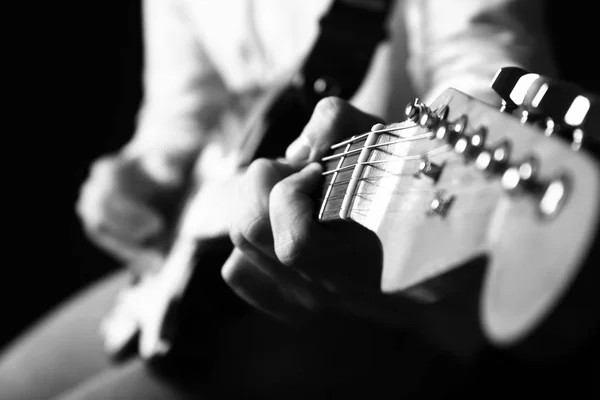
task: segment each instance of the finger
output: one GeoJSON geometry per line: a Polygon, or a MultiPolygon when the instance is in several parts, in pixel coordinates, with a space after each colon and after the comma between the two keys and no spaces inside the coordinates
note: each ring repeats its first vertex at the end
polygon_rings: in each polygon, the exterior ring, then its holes
{"type": "Polygon", "coordinates": [[[287,160],[294,165],[304,165],[309,162],[318,161],[327,153],[332,145],[350,136],[369,131],[374,124],[380,123],[381,119],[361,111],[342,99],[335,97],[327,97],[318,102],[312,115],[299,137],[287,148],[286,155],[287,160]]]}
{"type": "MultiPolygon", "coordinates": [[[[233,291],[245,301],[256,308],[280,320],[290,322],[297,321],[306,317],[308,310],[313,308],[312,299],[301,293],[294,293],[286,282],[282,285],[282,278],[275,279],[262,268],[257,267],[240,249],[235,249],[224,265],[221,272],[224,280],[231,287],[233,291]]],[[[266,263],[270,264],[274,261],[270,259],[266,263]]],[[[264,263],[265,259],[259,262],[264,263]]]]}
{"type": "Polygon", "coordinates": [[[316,206],[313,195],[322,178],[322,167],[317,163],[311,163],[299,172],[291,175],[278,183],[270,193],[270,221],[273,234],[273,246],[277,258],[282,264],[311,277],[331,291],[338,292],[380,292],[382,260],[381,242],[375,233],[356,223],[349,221],[340,221],[335,223],[321,224],[316,221],[316,206]]]}
{"type": "Polygon", "coordinates": [[[258,159],[251,164],[238,186],[238,199],[232,210],[229,229],[230,238],[235,246],[243,250],[247,247],[259,249],[265,254],[275,259],[273,240],[269,218],[269,194],[276,183],[296,170],[285,163],[264,159],[258,159]]]}
{"type": "Polygon", "coordinates": [[[298,173],[291,175],[274,186],[271,192],[269,214],[274,242],[274,250],[278,260],[289,267],[298,263],[298,259],[305,253],[309,240],[315,240],[316,230],[320,229],[319,225],[314,224],[314,216],[315,206],[312,194],[322,179],[322,166],[318,163],[311,163],[298,173]]]}
{"type": "Polygon", "coordinates": [[[280,320],[288,322],[298,322],[313,317],[316,312],[325,313],[335,312],[345,316],[405,328],[414,325],[423,311],[410,300],[399,297],[393,298],[365,293],[354,294],[350,296],[342,294],[331,295],[317,287],[314,283],[298,276],[293,276],[280,265],[275,265],[272,259],[264,260],[262,253],[243,252],[237,248],[223,266],[222,275],[225,281],[238,296],[259,310],[280,320]],[[271,265],[270,270],[274,275],[266,273],[263,268],[258,268],[251,259],[265,265],[271,265]]]}

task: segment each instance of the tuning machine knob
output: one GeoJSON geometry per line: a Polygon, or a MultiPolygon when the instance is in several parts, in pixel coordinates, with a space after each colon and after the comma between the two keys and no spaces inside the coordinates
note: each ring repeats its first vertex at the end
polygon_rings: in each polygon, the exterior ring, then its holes
{"type": "Polygon", "coordinates": [[[428,215],[436,215],[442,217],[442,218],[446,216],[448,212],[450,207],[455,200],[455,196],[446,194],[445,192],[437,191],[434,197],[430,203],[429,208],[428,215]]]}
{"type": "Polygon", "coordinates": [[[424,176],[429,178],[435,183],[437,183],[444,168],[444,164],[439,164],[432,162],[429,158],[425,157],[419,161],[417,176],[420,177],[424,176]]]}
{"type": "Polygon", "coordinates": [[[455,146],[458,140],[465,135],[466,129],[468,122],[468,117],[464,114],[460,116],[460,117],[453,121],[448,121],[444,119],[438,122],[434,129],[435,137],[436,139],[444,141],[450,145],[455,146]]]}
{"type": "Polygon", "coordinates": [[[505,67],[499,69],[493,79],[490,85],[493,90],[499,95],[502,101],[502,105],[499,111],[511,113],[519,107],[511,97],[511,94],[520,78],[529,73],[529,72],[524,69],[517,67],[505,67]]]}
{"type": "Polygon", "coordinates": [[[471,134],[467,135],[463,135],[459,137],[456,141],[454,145],[454,149],[456,153],[463,155],[465,162],[470,162],[476,159],[481,152],[484,148],[485,142],[487,135],[487,128],[481,127],[471,134]]]}
{"type": "Polygon", "coordinates": [[[560,173],[549,179],[545,180],[540,180],[538,176],[539,162],[534,156],[528,156],[521,162],[506,169],[502,176],[501,183],[503,188],[511,195],[519,195],[526,194],[532,197],[537,203],[538,212],[541,218],[546,219],[550,219],[556,216],[562,208],[568,196],[570,189],[570,180],[566,173],[560,173]]]}
{"type": "Polygon", "coordinates": [[[415,98],[413,101],[408,103],[405,108],[405,115],[407,119],[416,123],[420,120],[423,110],[427,108],[427,107],[419,98],[415,98]]]}
{"type": "Polygon", "coordinates": [[[530,94],[531,98],[528,107],[534,112],[545,117],[545,123],[544,130],[546,135],[558,135],[570,141],[576,151],[582,146],[597,147],[600,143],[600,137],[598,133],[600,129],[600,109],[597,98],[585,92],[575,85],[548,80],[539,87],[537,92],[530,94]]]}
{"type": "Polygon", "coordinates": [[[482,149],[477,156],[475,160],[475,167],[480,170],[493,174],[502,174],[508,168],[509,158],[510,160],[511,145],[509,141],[505,140],[488,149],[482,149]]]}
{"type": "Polygon", "coordinates": [[[526,159],[519,163],[506,169],[503,174],[501,180],[501,184],[506,191],[510,193],[519,193],[525,190],[532,192],[535,192],[538,186],[536,180],[538,168],[538,162],[536,158],[532,156],[526,157],[526,159]]]}

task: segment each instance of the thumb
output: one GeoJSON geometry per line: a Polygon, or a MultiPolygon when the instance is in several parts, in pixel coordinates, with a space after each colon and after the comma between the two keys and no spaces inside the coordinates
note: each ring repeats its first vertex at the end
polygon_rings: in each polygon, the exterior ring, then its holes
{"type": "Polygon", "coordinates": [[[290,144],[286,152],[286,158],[292,165],[303,165],[309,162],[318,161],[327,153],[332,145],[350,136],[369,131],[374,124],[382,122],[379,118],[363,112],[359,110],[346,101],[336,97],[328,97],[323,99],[317,104],[309,121],[298,138],[290,144]]]}

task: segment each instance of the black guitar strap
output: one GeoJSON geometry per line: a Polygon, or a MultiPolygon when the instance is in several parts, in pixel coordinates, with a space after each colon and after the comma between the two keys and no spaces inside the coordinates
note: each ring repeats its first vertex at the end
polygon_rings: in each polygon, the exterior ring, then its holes
{"type": "Polygon", "coordinates": [[[329,10],[320,18],[320,32],[300,71],[302,87],[309,100],[310,105],[315,105],[323,96],[334,95],[348,100],[353,96],[361,84],[370,64],[378,44],[387,38],[386,20],[394,0],[334,0],[329,10]]]}
{"type": "Polygon", "coordinates": [[[248,130],[257,129],[258,134],[247,133],[246,138],[259,137],[260,139],[255,152],[248,152],[241,161],[242,165],[247,165],[258,156],[272,158],[281,156],[287,147],[300,133],[318,101],[328,96],[336,96],[348,100],[354,95],[362,83],[378,45],[388,38],[386,22],[395,0],[333,0],[329,9],[319,20],[319,32],[311,50],[288,86],[281,91],[271,104],[259,127],[249,126],[248,130]]]}

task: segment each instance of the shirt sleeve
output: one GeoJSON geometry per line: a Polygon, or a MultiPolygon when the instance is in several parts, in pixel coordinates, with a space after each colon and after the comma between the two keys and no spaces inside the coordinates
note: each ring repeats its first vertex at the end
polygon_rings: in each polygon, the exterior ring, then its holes
{"type": "Polygon", "coordinates": [[[137,118],[136,130],[130,142],[125,146],[124,151],[128,156],[138,157],[149,174],[158,181],[172,182],[180,177],[182,171],[192,163],[203,146],[210,130],[217,122],[227,102],[228,92],[216,69],[204,50],[198,33],[200,28],[194,25],[186,13],[185,4],[179,0],[144,0],[142,4],[143,45],[144,53],[143,82],[143,99],[137,118]]]}
{"type": "Polygon", "coordinates": [[[533,72],[550,75],[554,74],[555,68],[550,54],[548,37],[545,33],[543,0],[406,0],[404,5],[408,34],[409,58],[407,67],[417,91],[426,103],[432,102],[445,88],[453,87],[490,104],[498,105],[501,100],[489,86],[497,70],[502,67],[517,66],[533,72]]]}

